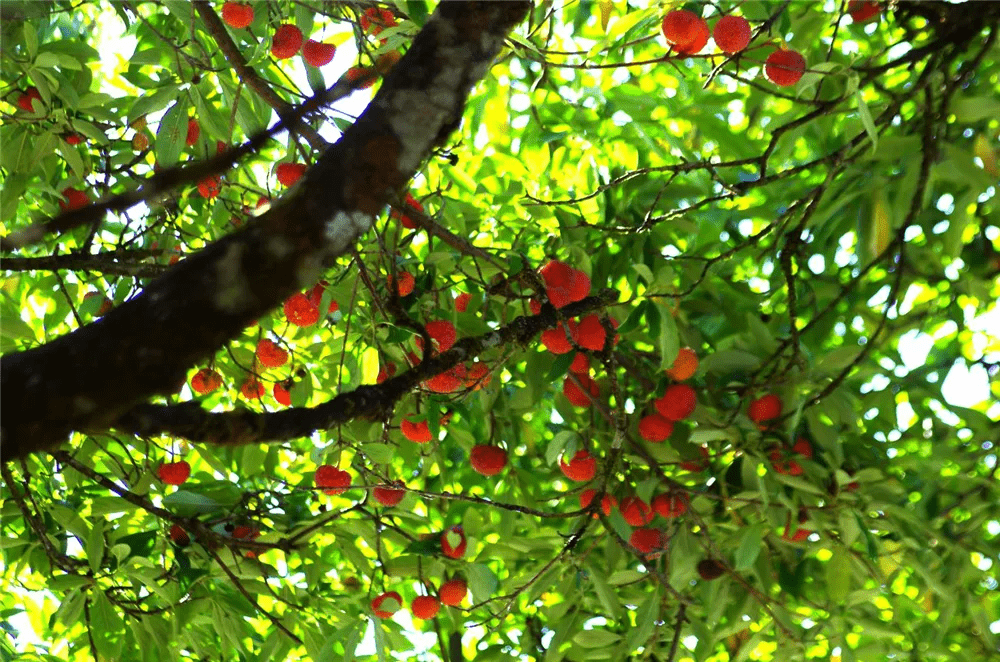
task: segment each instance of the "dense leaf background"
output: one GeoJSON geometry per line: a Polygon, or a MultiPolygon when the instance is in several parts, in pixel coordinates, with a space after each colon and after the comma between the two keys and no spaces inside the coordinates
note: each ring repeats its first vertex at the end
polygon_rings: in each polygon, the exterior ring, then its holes
{"type": "MultiPolygon", "coordinates": [[[[836,2],[726,2],[686,5],[714,24],[720,14],[742,14],[755,29],[749,50],[729,58],[709,44],[698,57],[669,55],[659,23],[674,5],[601,1],[538,3],[472,97],[448,148],[429,159],[408,190],[426,211],[410,229],[386,211],[353,254],[326,270],[318,324],[295,327],[278,308],[219,351],[208,366],[223,377],[223,387],[203,397],[186,387],[163,403],[198,402],[205,410],[281,411],[273,386],[289,387],[292,407],[310,407],[377,380],[381,369],[407,370],[423,323],[446,319],[463,339],[517,324],[544,295],[536,268],[558,259],[589,275],[594,295],[611,288],[614,302],[587,300],[619,325],[619,344],[586,353],[600,392],[590,407],[575,407],[562,392],[574,354],[554,355],[539,342],[499,344],[478,356],[490,381],[442,395],[422,386],[394,404],[386,420],[357,420],[298,439],[230,446],[106,432],[75,435],[62,450],[5,465],[2,509],[4,660],[310,659],[985,660],[1000,655],[997,488],[1000,230],[997,202],[1000,65],[996,11],[988,4],[896,3],[872,22],[857,25],[836,2]],[[595,519],[578,504],[586,487],[624,497],[684,496],[690,507],[679,517],[652,520],[668,542],[660,557],[646,558],[627,544],[632,530],[617,508],[595,519]],[[683,346],[695,349],[701,365],[690,380],[699,405],[664,444],[644,442],[637,425],[672,381],[666,374],[683,346]],[[434,622],[411,619],[404,608],[454,575],[466,578],[472,593],[461,608],[444,607],[434,622]],[[809,70],[794,87],[778,88],[760,72],[764,58],[783,43],[805,55],[809,70]],[[482,477],[469,464],[476,444],[501,445],[510,461],[498,477],[482,477]],[[746,416],[749,402],[769,392],[783,400],[783,418],[763,431],[746,416]],[[317,490],[312,475],[324,463],[349,471],[353,488],[334,497],[317,490]],[[569,481],[558,463],[582,448],[599,460],[590,484],[569,481]],[[290,363],[268,370],[255,361],[254,348],[266,337],[290,351],[290,363]],[[439,532],[461,523],[469,545],[463,559],[442,556],[439,532]],[[786,449],[803,437],[814,451],[798,476],[780,472],[786,449]],[[370,599],[390,589],[403,595],[404,611],[389,620],[374,617],[370,599]],[[380,507],[367,488],[401,479],[409,493],[395,508],[380,507]],[[180,458],[191,464],[192,478],[177,488],[160,482],[155,468],[180,458]],[[403,416],[428,420],[435,441],[416,445],[399,432],[403,416]],[[396,298],[387,285],[402,270],[415,276],[414,294],[396,298]],[[246,399],[239,388],[254,377],[266,387],[262,399],[246,399]],[[722,576],[708,581],[698,569],[706,558],[719,562],[722,576]],[[169,537],[174,524],[191,532],[187,546],[169,537]],[[454,303],[463,292],[472,296],[464,313],[454,303]]],[[[375,37],[360,26],[364,2],[253,2],[253,24],[226,32],[257,81],[246,80],[192,3],[167,0],[130,3],[4,2],[0,220],[3,235],[58,213],[64,189],[74,186],[96,200],[136,188],[157,169],[206,158],[275,124],[279,113],[387,52],[405,50],[434,9],[421,1],[387,3],[399,23],[375,37]],[[270,37],[281,22],[338,46],[338,58],[320,69],[269,55],[270,37]],[[31,85],[42,97],[29,113],[16,100],[31,85]],[[188,118],[196,118],[201,135],[188,146],[188,118]]],[[[234,230],[287,191],[273,175],[278,162],[311,163],[364,106],[360,89],[291,135],[283,132],[224,174],[220,196],[206,199],[191,180],[154,201],[4,255],[0,346],[5,354],[37,346],[99,319],[102,296],[121,305],[172,264],[234,230]]]]}

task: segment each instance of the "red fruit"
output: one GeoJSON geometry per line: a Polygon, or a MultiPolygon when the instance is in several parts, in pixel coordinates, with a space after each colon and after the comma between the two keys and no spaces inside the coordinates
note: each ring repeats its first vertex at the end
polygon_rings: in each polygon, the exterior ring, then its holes
{"type": "Polygon", "coordinates": [[[847,10],[851,16],[854,23],[863,23],[878,15],[881,11],[881,3],[870,0],[849,0],[847,10]]]}
{"type": "Polygon", "coordinates": [[[86,206],[91,202],[86,192],[71,188],[67,188],[62,191],[64,200],[58,202],[60,209],[72,211],[86,206]]]}
{"type": "Polygon", "coordinates": [[[288,187],[294,185],[302,176],[306,172],[307,166],[301,163],[286,163],[279,163],[275,169],[276,178],[281,185],[288,187]]]}
{"type": "Polygon", "coordinates": [[[380,384],[395,375],[397,369],[395,363],[389,362],[381,367],[377,377],[376,382],[380,384]]]}
{"type": "Polygon", "coordinates": [[[190,118],[187,126],[186,143],[187,146],[193,146],[197,141],[200,136],[200,126],[196,119],[190,118]]]}
{"type": "Polygon", "coordinates": [[[400,428],[403,435],[409,440],[418,443],[426,443],[432,441],[432,436],[427,421],[413,422],[405,417],[400,424],[400,428]]]}
{"type": "MultiPolygon", "coordinates": [[[[454,326],[451,322],[444,320],[434,320],[425,325],[428,334],[431,338],[438,352],[445,352],[453,346],[456,340],[456,330],[454,326]]],[[[422,338],[418,338],[418,346],[422,346],[422,338]]]]}
{"type": "Polygon", "coordinates": [[[578,344],[583,347],[597,351],[603,350],[606,338],[606,332],[599,318],[595,313],[582,318],[578,327],[578,344]]]}
{"type": "Polygon", "coordinates": [[[660,494],[653,498],[651,505],[656,513],[665,518],[672,518],[677,517],[685,513],[688,508],[688,501],[686,496],[682,494],[660,494]]]}
{"type": "Polygon", "coordinates": [[[259,341],[256,350],[256,357],[263,366],[270,368],[279,367],[285,364],[288,359],[288,352],[269,339],[263,339],[259,341]]]}
{"type": "Polygon", "coordinates": [[[374,614],[381,619],[389,618],[402,607],[402,599],[399,593],[394,591],[390,591],[382,594],[372,600],[371,604],[374,614]]]}
{"type": "Polygon", "coordinates": [[[177,462],[167,463],[162,463],[157,469],[157,474],[161,481],[169,485],[181,485],[190,477],[190,464],[186,461],[182,460],[177,462]]]}
{"type": "Polygon", "coordinates": [[[577,353],[569,367],[569,372],[576,374],[583,374],[585,375],[589,374],[590,368],[589,360],[585,354],[581,353],[577,353]]]}
{"type": "Polygon", "coordinates": [[[318,307],[310,301],[309,297],[303,293],[296,293],[287,299],[283,305],[284,312],[286,317],[291,324],[302,327],[309,326],[315,323],[319,320],[320,315],[318,307]]]}
{"type": "Polygon", "coordinates": [[[573,277],[570,282],[569,291],[570,300],[574,302],[579,301],[585,298],[589,295],[591,287],[591,282],[589,276],[582,271],[573,269],[573,277]]]}
{"type": "Polygon", "coordinates": [[[681,348],[670,369],[666,370],[666,374],[675,381],[685,381],[694,375],[697,370],[699,363],[696,353],[690,348],[681,348]]]}
{"type": "Polygon", "coordinates": [[[675,10],[668,13],[663,20],[661,28],[668,44],[678,53],[688,55],[698,53],[708,43],[709,31],[707,24],[703,19],[692,12],[685,10],[675,10]]]}
{"type": "Polygon", "coordinates": [[[222,386],[223,381],[222,376],[213,370],[206,368],[197,371],[191,380],[191,388],[195,393],[203,395],[211,392],[222,386]]]}
{"type": "Polygon", "coordinates": [[[335,45],[316,41],[309,38],[305,43],[302,49],[303,58],[307,64],[316,67],[320,67],[327,64],[333,59],[336,49],[335,45]]]}
{"type": "Polygon", "coordinates": [[[345,74],[346,81],[358,89],[366,89],[372,87],[377,80],[376,71],[373,67],[364,67],[359,66],[349,68],[345,74]]]}
{"type": "Polygon", "coordinates": [[[552,260],[539,269],[539,273],[545,285],[547,296],[555,308],[561,308],[572,302],[581,300],[589,294],[590,284],[589,278],[582,272],[574,269],[568,265],[556,260],[552,260]]]}
{"type": "Polygon", "coordinates": [[[393,507],[402,501],[406,493],[404,489],[400,489],[403,485],[402,481],[392,481],[391,485],[384,485],[373,488],[373,497],[382,505],[388,507],[393,507]]]}
{"type": "Polygon", "coordinates": [[[697,404],[696,394],[690,386],[683,384],[677,384],[667,387],[663,397],[655,400],[653,404],[658,412],[665,418],[672,421],[679,421],[691,415],[697,404]]]}
{"type": "Polygon", "coordinates": [[[291,406],[290,385],[288,386],[281,382],[275,382],[272,392],[274,399],[280,404],[284,406],[291,406]]]}
{"type": "Polygon", "coordinates": [[[437,597],[431,596],[418,596],[411,602],[411,611],[414,616],[423,620],[427,620],[435,617],[440,609],[440,602],[437,597]]]}
{"type": "Polygon", "coordinates": [[[464,557],[467,547],[467,542],[462,525],[456,525],[441,533],[441,537],[442,553],[449,558],[456,559],[464,557]]]}
{"type": "Polygon", "coordinates": [[[250,400],[262,398],[265,392],[265,387],[257,378],[252,377],[248,379],[241,385],[240,390],[243,397],[250,400]]]}
{"type": "MultiPolygon", "coordinates": [[[[572,376],[568,376],[565,380],[563,386],[563,392],[572,405],[582,407],[589,407],[592,403],[591,399],[574,381],[572,376]]],[[[600,395],[600,390],[598,384],[587,375],[574,375],[590,395],[596,398],[600,395]]]]}
{"type": "Polygon", "coordinates": [[[16,105],[27,112],[34,112],[33,103],[35,99],[42,101],[42,97],[37,87],[31,86],[25,92],[19,95],[16,99],[16,105]]]}
{"type": "MultiPolygon", "coordinates": [[[[308,295],[310,302],[318,308],[322,302],[323,295],[326,288],[329,284],[326,280],[320,280],[310,291],[308,295]]],[[[338,310],[339,307],[336,301],[331,301],[328,308],[328,313],[332,313],[338,310]]]]}
{"type": "Polygon", "coordinates": [[[433,392],[443,394],[456,392],[464,388],[466,383],[467,374],[467,370],[464,364],[458,364],[447,370],[424,381],[422,385],[427,389],[433,392]]]}
{"type": "Polygon", "coordinates": [[[745,49],[751,40],[751,27],[745,18],[731,15],[727,15],[722,17],[717,21],[713,31],[713,39],[720,50],[730,54],[739,52],[745,49]]]}
{"type": "Polygon", "coordinates": [[[272,40],[271,53],[276,59],[286,59],[292,57],[299,52],[303,43],[303,34],[299,28],[290,24],[282,24],[275,32],[272,40]]]}
{"type": "Polygon", "coordinates": [[[596,471],[596,460],[586,450],[579,450],[567,464],[561,457],[559,464],[560,469],[565,476],[571,480],[579,482],[586,482],[594,478],[596,471]]]}
{"type": "Polygon", "coordinates": [[[639,423],[639,433],[641,437],[647,441],[654,443],[659,443],[664,441],[670,437],[673,431],[674,423],[658,414],[651,414],[642,418],[639,423]]]}
{"type": "Polygon", "coordinates": [[[387,9],[375,8],[369,8],[364,11],[360,19],[360,24],[363,31],[373,35],[377,35],[387,28],[393,27],[397,24],[393,12],[387,9]]]}
{"type": "MultiPolygon", "coordinates": [[[[606,493],[601,500],[601,508],[606,516],[610,515],[611,509],[617,505],[616,498],[606,493]]],[[[580,507],[584,509],[588,508],[597,492],[595,489],[587,489],[580,493],[580,507]]],[[[595,519],[598,516],[594,514],[595,519]]]]}
{"type": "Polygon", "coordinates": [[[451,606],[459,606],[466,597],[468,589],[465,580],[458,578],[454,578],[441,585],[438,592],[440,600],[443,604],[451,606]]]}
{"type": "Polygon", "coordinates": [[[317,468],[315,475],[315,483],[317,487],[322,488],[324,493],[330,495],[337,495],[345,492],[351,483],[351,477],[349,473],[335,466],[324,464],[317,468]]]}
{"type": "Polygon", "coordinates": [[[782,404],[780,398],[773,394],[768,394],[752,401],[749,406],[748,415],[750,419],[759,424],[776,418],[781,414],[782,408],[782,404]]]}
{"type": "Polygon", "coordinates": [[[808,459],[812,459],[813,455],[813,450],[811,445],[807,439],[803,438],[799,438],[792,447],[792,450],[808,459]]]}
{"type": "Polygon", "coordinates": [[[632,496],[623,498],[620,506],[620,510],[626,522],[630,525],[636,527],[643,526],[651,521],[654,515],[649,505],[637,497],[632,496]]]}
{"type": "Polygon", "coordinates": [[[765,62],[764,71],[766,78],[780,87],[785,87],[793,85],[799,81],[806,69],[806,61],[801,54],[793,50],[780,49],[770,53],[765,62]]]}
{"type": "Polygon", "coordinates": [[[70,145],[74,146],[78,145],[82,143],[84,139],[80,134],[72,133],[65,135],[64,137],[65,142],[70,145]]]}
{"type": "Polygon", "coordinates": [[[645,528],[638,528],[633,531],[629,541],[630,545],[643,554],[648,554],[663,547],[663,540],[661,532],[657,529],[645,528]]]}
{"type": "Polygon", "coordinates": [[[237,525],[233,528],[232,537],[238,539],[255,539],[261,535],[261,531],[254,527],[246,525],[237,525]]]}
{"type": "Polygon", "coordinates": [[[200,181],[197,185],[197,189],[200,195],[206,199],[211,199],[218,196],[221,191],[221,177],[215,176],[210,176],[200,181]]]}
{"type": "Polygon", "coordinates": [[[224,3],[222,10],[222,20],[229,26],[235,29],[241,29],[246,27],[252,23],[254,19],[254,12],[251,6],[230,1],[224,3]]]}
{"type": "Polygon", "coordinates": [[[786,525],[782,538],[789,542],[801,542],[806,540],[813,532],[813,531],[800,527],[792,533],[790,531],[790,526],[786,525]]]}
{"type": "MultiPolygon", "coordinates": [[[[397,290],[400,297],[404,297],[413,292],[415,285],[415,280],[412,274],[404,271],[402,272],[398,272],[396,276],[395,289],[397,290]]],[[[393,288],[394,284],[392,276],[391,274],[389,277],[389,284],[390,288],[393,288]]]]}
{"type": "Polygon", "coordinates": [[[468,293],[461,293],[455,300],[455,306],[457,311],[462,313],[466,312],[472,297],[472,295],[468,293]]]}
{"type": "Polygon", "coordinates": [[[538,300],[534,299],[529,299],[529,309],[533,315],[540,315],[542,306],[538,300]]]}
{"type": "Polygon", "coordinates": [[[567,353],[573,349],[571,342],[567,337],[567,327],[569,332],[568,334],[573,340],[577,340],[578,336],[578,328],[576,322],[572,320],[568,320],[565,324],[559,324],[556,328],[544,330],[541,335],[541,340],[543,344],[551,353],[559,355],[567,353]]]}
{"type": "Polygon", "coordinates": [[[471,450],[470,457],[470,463],[473,469],[478,473],[486,477],[497,475],[504,469],[507,464],[508,459],[505,451],[497,446],[483,445],[477,445],[471,450]]]}
{"type": "Polygon", "coordinates": [[[418,227],[417,223],[406,214],[405,210],[409,208],[417,211],[423,214],[424,208],[421,203],[414,198],[410,193],[406,193],[405,202],[403,210],[393,209],[390,215],[391,218],[400,220],[403,227],[410,229],[414,229],[418,227]]]}
{"type": "Polygon", "coordinates": [[[174,543],[182,547],[190,544],[190,538],[186,531],[178,524],[171,525],[169,532],[169,537],[174,543]]]}

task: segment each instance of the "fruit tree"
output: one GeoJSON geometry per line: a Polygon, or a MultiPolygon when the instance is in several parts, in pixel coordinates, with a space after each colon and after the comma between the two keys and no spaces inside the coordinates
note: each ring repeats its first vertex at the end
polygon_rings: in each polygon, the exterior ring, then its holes
{"type": "Polygon", "coordinates": [[[1000,490],[996,449],[1000,404],[998,149],[1000,141],[1000,3],[890,2],[489,2],[258,0],[2,2],[0,247],[2,660],[699,660],[986,660],[1000,657],[1000,490]]]}

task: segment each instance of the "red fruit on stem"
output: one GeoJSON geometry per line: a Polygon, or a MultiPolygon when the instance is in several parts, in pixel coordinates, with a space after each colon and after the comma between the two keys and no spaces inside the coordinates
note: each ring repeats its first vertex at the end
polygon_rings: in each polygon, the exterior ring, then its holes
{"type": "Polygon", "coordinates": [[[318,467],[315,473],[315,483],[317,487],[322,488],[324,493],[330,495],[337,495],[345,492],[351,483],[351,477],[349,473],[335,466],[326,464],[318,467]]]}
{"type": "Polygon", "coordinates": [[[732,54],[744,50],[750,42],[752,30],[749,23],[745,18],[731,15],[727,15],[722,17],[717,21],[713,31],[713,38],[716,44],[721,51],[732,54]]]}
{"type": "Polygon", "coordinates": [[[393,507],[402,501],[406,493],[404,489],[400,489],[403,485],[402,481],[397,480],[388,485],[383,485],[373,488],[373,497],[382,505],[388,507],[393,507]]]}
{"type": "Polygon", "coordinates": [[[211,199],[218,196],[221,191],[221,187],[222,181],[220,176],[210,176],[202,180],[201,179],[197,185],[197,189],[200,195],[206,199],[211,199]]]}
{"type": "Polygon", "coordinates": [[[157,470],[157,474],[161,481],[169,485],[181,485],[189,478],[191,470],[188,461],[181,460],[176,462],[160,464],[157,470]]]}
{"type": "Polygon", "coordinates": [[[541,343],[552,353],[558,355],[567,353],[573,349],[571,342],[567,337],[567,327],[569,337],[575,341],[578,337],[578,328],[576,322],[572,320],[568,320],[565,324],[560,324],[554,328],[544,330],[541,335],[541,343]]]}
{"type": "Polygon", "coordinates": [[[765,61],[764,72],[767,79],[780,87],[792,86],[800,80],[806,69],[806,61],[801,54],[793,50],[780,49],[771,53],[765,61]]]}
{"type": "Polygon", "coordinates": [[[466,379],[464,384],[465,388],[470,388],[474,390],[480,390],[490,383],[492,376],[489,368],[485,363],[477,362],[468,368],[466,379]]]}
{"type": "Polygon", "coordinates": [[[411,612],[416,617],[424,620],[428,620],[435,617],[440,609],[440,602],[437,597],[431,596],[418,596],[411,602],[411,612]]]}
{"type": "Polygon", "coordinates": [[[336,49],[335,45],[316,41],[309,38],[305,43],[302,49],[302,55],[307,64],[316,67],[320,67],[326,65],[333,59],[336,49]]]}
{"type": "Polygon", "coordinates": [[[191,388],[195,393],[203,395],[212,392],[222,386],[223,381],[222,376],[215,371],[207,368],[204,368],[197,371],[191,380],[191,388]]]}
{"type": "Polygon", "coordinates": [[[591,397],[588,397],[587,392],[594,398],[600,397],[600,390],[598,384],[587,375],[570,375],[565,380],[563,386],[563,393],[572,405],[583,407],[589,407],[592,403],[591,397]],[[574,376],[582,384],[583,388],[582,390],[573,379],[574,376]]]}
{"type": "Polygon", "coordinates": [[[86,192],[72,188],[67,188],[62,191],[63,199],[58,202],[60,208],[64,210],[72,211],[86,206],[90,203],[90,199],[86,192]]]}
{"type": "Polygon", "coordinates": [[[272,40],[271,53],[276,59],[286,59],[292,57],[299,52],[303,43],[303,35],[300,29],[294,25],[288,24],[282,24],[275,32],[272,40]]]}
{"type": "Polygon", "coordinates": [[[273,387],[272,393],[275,401],[284,406],[291,406],[290,384],[288,387],[283,382],[276,382],[273,387]]]}
{"type": "Polygon", "coordinates": [[[285,364],[288,359],[288,352],[272,341],[268,339],[263,339],[258,342],[256,349],[256,356],[261,365],[270,368],[279,367],[285,364]]]}
{"type": "Polygon", "coordinates": [[[637,497],[632,496],[623,498],[620,506],[620,510],[626,522],[630,525],[636,527],[643,526],[651,521],[654,515],[649,505],[637,497]]]}
{"type": "Polygon", "coordinates": [[[197,120],[193,118],[190,118],[187,125],[186,144],[189,147],[194,145],[198,140],[200,136],[200,126],[197,120]]]}
{"type": "Polygon", "coordinates": [[[470,463],[473,469],[478,473],[484,476],[490,477],[498,474],[506,467],[508,459],[506,452],[500,447],[488,445],[477,445],[470,451],[470,463]]]}
{"type": "Polygon", "coordinates": [[[638,528],[633,531],[629,541],[630,545],[643,554],[648,554],[663,547],[663,540],[661,532],[657,529],[647,528],[638,528]]]}
{"type": "Polygon", "coordinates": [[[661,443],[670,437],[673,432],[674,426],[673,422],[658,414],[651,414],[642,418],[639,423],[639,434],[645,440],[654,443],[661,443]]]}
{"type": "Polygon", "coordinates": [[[533,315],[540,315],[542,306],[538,300],[534,299],[529,299],[529,309],[533,315]]]}
{"type": "Polygon", "coordinates": [[[70,145],[74,146],[78,145],[82,143],[84,139],[80,134],[72,133],[65,135],[64,137],[65,142],[70,145]]]}
{"type": "MultiPolygon", "coordinates": [[[[321,280],[309,291],[308,298],[312,304],[319,308],[326,288],[329,284],[326,280],[321,280]]],[[[332,313],[338,310],[339,306],[336,302],[331,300],[328,309],[328,313],[332,313]]]]}
{"type": "MultiPolygon", "coordinates": [[[[613,507],[617,506],[617,500],[613,495],[606,494],[602,497],[601,504],[601,509],[607,517],[609,516],[613,507]]],[[[597,492],[595,489],[586,489],[581,492],[579,497],[580,503],[580,507],[584,509],[588,508],[597,492]]],[[[594,514],[595,519],[598,516],[594,514]]]]}
{"type": "Polygon", "coordinates": [[[863,23],[868,21],[874,17],[878,16],[881,11],[881,6],[879,2],[868,0],[849,0],[847,10],[851,16],[854,23],[863,23]]]}
{"type": "Polygon", "coordinates": [[[388,9],[376,8],[368,8],[362,14],[360,20],[360,24],[363,31],[373,35],[377,35],[387,28],[393,27],[397,24],[394,13],[388,9]]]}
{"type": "Polygon", "coordinates": [[[244,398],[251,400],[262,398],[266,390],[263,384],[255,377],[251,377],[244,382],[240,387],[240,391],[244,398]]]}
{"type": "Polygon", "coordinates": [[[393,281],[392,275],[389,276],[389,283],[390,289],[395,287],[400,297],[405,297],[414,291],[415,284],[415,280],[413,275],[407,272],[403,271],[396,274],[395,284],[393,281]]]}
{"type": "Polygon", "coordinates": [[[457,311],[462,313],[466,312],[472,297],[472,295],[468,293],[461,293],[455,300],[455,306],[457,311]]]}
{"type": "Polygon", "coordinates": [[[586,482],[594,478],[596,471],[596,459],[591,456],[586,450],[579,450],[567,464],[561,457],[559,464],[560,469],[565,476],[571,480],[579,482],[586,482]]]}
{"type": "Polygon", "coordinates": [[[229,26],[235,29],[241,29],[250,25],[254,19],[254,9],[249,5],[243,4],[231,1],[224,2],[222,10],[222,20],[229,26]]]}
{"type": "Polygon", "coordinates": [[[709,30],[707,24],[703,19],[692,12],[685,10],[675,10],[668,13],[662,21],[661,28],[668,44],[678,53],[688,55],[695,54],[702,50],[707,43],[709,35],[709,30]]]}
{"type": "Polygon", "coordinates": [[[668,387],[662,397],[654,401],[654,406],[661,416],[672,421],[679,421],[691,415],[696,407],[697,399],[695,392],[691,387],[685,384],[675,384],[668,387]]]}
{"type": "Polygon", "coordinates": [[[693,349],[684,347],[680,349],[670,369],[666,370],[666,374],[675,381],[685,381],[694,375],[699,365],[698,358],[693,349]]]}
{"type": "Polygon", "coordinates": [[[187,546],[190,542],[190,538],[187,532],[178,524],[173,524],[169,531],[169,536],[172,542],[182,547],[187,546]]]}
{"type": "Polygon", "coordinates": [[[397,368],[394,362],[389,362],[381,367],[376,379],[376,382],[380,384],[395,375],[397,368]]]}
{"type": "Polygon", "coordinates": [[[660,494],[653,498],[651,505],[656,513],[665,518],[675,518],[685,513],[688,508],[688,500],[686,496],[682,494],[660,494]]]}
{"type": "Polygon", "coordinates": [[[319,321],[320,315],[318,307],[310,301],[309,297],[303,293],[296,293],[290,297],[284,302],[283,307],[284,312],[287,319],[291,324],[302,327],[309,326],[319,321]]]}
{"type": "Polygon", "coordinates": [[[27,112],[34,112],[33,101],[36,100],[42,101],[42,97],[38,88],[33,86],[28,88],[25,92],[20,94],[16,99],[16,105],[23,110],[27,112]]]}
{"type": "Polygon", "coordinates": [[[578,328],[578,344],[585,348],[597,351],[603,350],[606,338],[606,332],[599,318],[596,314],[591,314],[581,319],[578,328]]]}
{"type": "Polygon", "coordinates": [[[793,452],[797,453],[808,459],[813,459],[813,450],[809,441],[804,438],[799,438],[792,447],[793,452]]]}
{"type": "Polygon", "coordinates": [[[355,66],[348,69],[345,74],[346,81],[358,89],[366,89],[372,87],[377,80],[376,70],[372,67],[355,66]]]}
{"type": "Polygon", "coordinates": [[[373,599],[371,603],[372,610],[377,617],[384,619],[389,618],[397,611],[402,608],[402,599],[399,593],[395,591],[390,591],[382,594],[373,599]]]}
{"type": "MultiPolygon", "coordinates": [[[[454,344],[457,336],[455,327],[450,321],[442,320],[434,320],[427,323],[424,327],[431,338],[435,348],[439,353],[444,352],[451,348],[454,344]]],[[[417,337],[417,343],[422,350],[422,338],[417,337]]]]}
{"type": "Polygon", "coordinates": [[[773,394],[768,394],[752,401],[749,406],[748,411],[748,415],[751,420],[759,424],[769,421],[776,418],[781,414],[782,408],[782,403],[779,397],[773,394]]]}
{"type": "Polygon", "coordinates": [[[400,424],[400,428],[403,435],[409,440],[418,443],[426,443],[432,441],[432,436],[427,421],[414,422],[404,417],[400,424]]]}
{"type": "Polygon", "coordinates": [[[463,557],[467,548],[467,542],[462,525],[456,525],[442,532],[441,537],[442,552],[447,558],[458,559],[463,557]]]}
{"type": "Polygon", "coordinates": [[[459,391],[465,387],[467,376],[467,367],[463,364],[459,364],[426,380],[422,384],[425,388],[432,392],[445,394],[459,391]]]}
{"type": "Polygon", "coordinates": [[[403,210],[393,209],[390,214],[391,218],[399,220],[403,226],[408,229],[414,229],[418,227],[416,222],[406,214],[406,209],[411,209],[423,214],[424,210],[424,206],[409,193],[407,193],[405,199],[403,210]]]}
{"type": "Polygon", "coordinates": [[[588,358],[584,353],[577,353],[569,367],[569,372],[580,375],[580,374],[589,375],[590,366],[588,358]]]}
{"type": "Polygon", "coordinates": [[[790,524],[787,524],[781,538],[789,542],[801,542],[807,540],[809,536],[813,533],[813,531],[800,527],[792,533],[790,530],[790,524]]]}
{"type": "Polygon", "coordinates": [[[279,163],[275,169],[276,178],[281,185],[288,187],[294,185],[302,176],[306,171],[308,165],[300,163],[286,163],[279,163]]]}
{"type": "Polygon", "coordinates": [[[466,597],[468,590],[466,581],[460,578],[454,578],[441,585],[438,591],[440,600],[443,604],[451,606],[459,606],[466,597]]]}

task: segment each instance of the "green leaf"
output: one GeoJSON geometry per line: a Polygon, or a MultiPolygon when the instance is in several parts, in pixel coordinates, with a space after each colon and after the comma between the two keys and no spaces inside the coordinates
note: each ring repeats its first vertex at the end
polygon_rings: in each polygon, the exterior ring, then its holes
{"type": "Polygon", "coordinates": [[[604,630],[599,630],[593,629],[591,630],[585,630],[580,632],[573,637],[573,642],[585,648],[601,648],[613,645],[621,639],[621,636],[615,633],[604,630]]]}
{"type": "Polygon", "coordinates": [[[185,490],[178,490],[178,491],[168,495],[163,500],[164,506],[181,516],[191,516],[199,514],[212,513],[221,511],[222,506],[215,500],[197,493],[185,490]]]}
{"type": "Polygon", "coordinates": [[[873,118],[867,104],[864,100],[862,91],[858,90],[855,94],[855,98],[857,102],[859,115],[866,132],[871,140],[873,153],[877,150],[879,137],[873,118]]]}
{"type": "Polygon", "coordinates": [[[480,563],[469,563],[465,569],[468,585],[473,597],[473,601],[477,603],[482,602],[492,597],[498,586],[498,579],[491,569],[487,565],[480,563]]]}
{"type": "Polygon", "coordinates": [[[740,542],[734,554],[734,570],[742,572],[750,569],[756,561],[762,550],[762,544],[763,538],[769,527],[764,523],[758,523],[744,529],[740,536],[740,542]]]}
{"type": "MultiPolygon", "coordinates": [[[[658,346],[660,353],[660,370],[666,370],[670,368],[676,359],[680,348],[677,327],[671,310],[657,299],[654,304],[659,318],[659,325],[658,346]]],[[[651,309],[647,307],[647,314],[651,309]]]]}
{"type": "Polygon", "coordinates": [[[154,150],[157,163],[164,167],[169,167],[175,164],[185,144],[188,123],[187,106],[176,101],[166,112],[160,122],[156,135],[154,150]]]}

